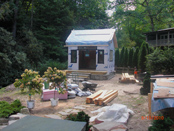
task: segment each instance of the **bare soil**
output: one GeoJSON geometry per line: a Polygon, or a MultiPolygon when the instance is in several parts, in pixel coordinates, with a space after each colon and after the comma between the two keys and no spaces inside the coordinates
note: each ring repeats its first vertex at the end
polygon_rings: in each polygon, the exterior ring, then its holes
{"type": "MultiPolygon", "coordinates": [[[[141,117],[144,116],[148,116],[148,97],[143,95],[140,95],[140,91],[141,85],[129,83],[125,84],[123,83],[119,83],[119,79],[121,76],[121,74],[116,74],[115,77],[110,80],[94,81],[90,80],[90,81],[98,84],[97,88],[93,92],[103,89],[107,90],[111,90],[115,89],[118,90],[118,95],[114,100],[107,104],[111,105],[115,103],[118,104],[122,104],[126,105],[129,109],[133,110],[135,114],[129,118],[129,119],[126,125],[127,125],[129,131],[147,131],[149,126],[150,126],[151,122],[150,120],[142,120],[141,117]]],[[[55,114],[60,116],[57,112],[63,111],[67,109],[73,109],[73,107],[78,106],[84,105],[86,108],[84,111],[90,116],[97,115],[90,112],[100,108],[102,107],[100,106],[96,106],[93,104],[86,104],[86,97],[77,97],[74,99],[63,100],[59,100],[59,104],[55,107],[51,107],[51,102],[49,101],[42,101],[40,95],[36,95],[31,98],[35,100],[35,108],[31,110],[31,115],[46,117],[44,116],[50,114],[55,114]]],[[[27,93],[22,93],[17,89],[13,90],[7,89],[11,91],[8,91],[4,90],[4,93],[0,92],[0,101],[5,100],[11,102],[11,101],[16,99],[20,99],[20,100],[25,107],[27,99],[28,101],[28,97],[27,93]]],[[[80,84],[79,83],[80,89],[84,87],[80,84]]],[[[13,88],[11,84],[11,88],[13,88]]],[[[66,117],[61,117],[64,118],[66,117]]]]}

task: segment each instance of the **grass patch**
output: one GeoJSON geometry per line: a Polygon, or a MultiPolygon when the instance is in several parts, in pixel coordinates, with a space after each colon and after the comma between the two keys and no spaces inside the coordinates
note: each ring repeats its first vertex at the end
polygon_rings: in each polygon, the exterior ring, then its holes
{"type": "Polygon", "coordinates": [[[1,96],[4,92],[5,94],[5,88],[1,88],[0,90],[0,94],[1,96]]]}

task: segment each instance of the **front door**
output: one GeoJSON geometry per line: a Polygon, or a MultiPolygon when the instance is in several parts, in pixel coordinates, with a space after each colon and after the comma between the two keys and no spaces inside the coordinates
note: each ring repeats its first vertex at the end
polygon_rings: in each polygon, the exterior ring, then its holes
{"type": "Polygon", "coordinates": [[[83,70],[86,69],[90,69],[95,70],[96,68],[96,50],[88,49],[79,49],[79,69],[83,70]]]}

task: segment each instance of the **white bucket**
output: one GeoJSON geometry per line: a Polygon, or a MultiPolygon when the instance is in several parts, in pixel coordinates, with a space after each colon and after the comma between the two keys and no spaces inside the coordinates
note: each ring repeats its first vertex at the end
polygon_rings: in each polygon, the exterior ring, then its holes
{"type": "Polygon", "coordinates": [[[27,106],[29,109],[33,109],[35,105],[35,101],[33,100],[29,101],[27,101],[27,106]]]}
{"type": "Polygon", "coordinates": [[[57,106],[58,104],[58,102],[59,98],[54,99],[54,98],[49,99],[51,100],[51,106],[57,106]]]}

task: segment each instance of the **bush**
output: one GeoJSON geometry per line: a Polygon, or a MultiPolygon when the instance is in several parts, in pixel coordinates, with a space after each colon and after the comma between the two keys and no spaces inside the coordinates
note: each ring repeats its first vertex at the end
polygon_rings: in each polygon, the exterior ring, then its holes
{"type": "Polygon", "coordinates": [[[155,51],[147,56],[147,61],[146,65],[148,70],[155,74],[161,73],[166,74],[173,74],[174,72],[174,49],[167,48],[163,50],[162,50],[158,48],[156,49],[155,50],[155,51]]]}
{"type": "Polygon", "coordinates": [[[20,111],[23,107],[20,101],[21,100],[16,99],[18,100],[13,101],[13,103],[11,104],[7,103],[9,102],[4,101],[0,101],[0,117],[6,118],[10,116],[12,114],[14,114],[20,112],[20,111]]]}
{"type": "Polygon", "coordinates": [[[171,129],[171,127],[174,123],[173,121],[171,121],[173,120],[168,117],[167,117],[162,120],[154,120],[153,119],[152,126],[148,128],[148,131],[171,131],[174,129],[171,129]]]}
{"type": "Polygon", "coordinates": [[[63,63],[61,63],[55,60],[49,60],[47,61],[39,64],[39,65],[37,69],[37,72],[38,70],[40,75],[44,75],[44,73],[47,69],[49,67],[54,68],[55,67],[60,70],[68,69],[67,68],[67,64],[68,66],[67,62],[63,63]]]}
{"type": "Polygon", "coordinates": [[[66,119],[68,120],[77,121],[87,122],[86,127],[86,131],[90,131],[89,130],[91,126],[90,124],[89,126],[89,118],[90,118],[85,112],[81,111],[82,112],[78,112],[78,114],[72,114],[68,115],[66,119]]]}
{"type": "Polygon", "coordinates": [[[150,80],[151,82],[150,77],[150,73],[148,72],[145,76],[143,80],[143,86],[140,90],[141,95],[147,95],[150,91],[150,80]]]}

